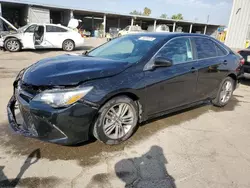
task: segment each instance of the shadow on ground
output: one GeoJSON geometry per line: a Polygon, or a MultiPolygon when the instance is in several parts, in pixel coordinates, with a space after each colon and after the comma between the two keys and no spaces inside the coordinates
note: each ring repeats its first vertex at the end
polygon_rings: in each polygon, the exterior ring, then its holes
{"type": "Polygon", "coordinates": [[[180,124],[183,122],[198,118],[200,116],[205,113],[212,111],[219,112],[229,111],[233,111],[236,107],[240,105],[239,102],[241,102],[243,98],[237,99],[240,97],[233,97],[229,104],[223,108],[217,108],[213,106],[208,103],[191,108],[154,119],[142,124],[133,136],[127,141],[119,145],[113,146],[106,145],[102,143],[92,140],[76,146],[72,147],[63,146],[42,142],[35,139],[27,138],[20,135],[13,134],[8,128],[8,124],[6,123],[0,125],[0,132],[1,146],[4,147],[6,152],[11,154],[18,155],[27,155],[37,148],[40,148],[42,154],[41,157],[51,160],[78,160],[79,164],[83,166],[96,164],[98,162],[102,159],[101,154],[103,152],[110,152],[123,151],[125,147],[129,147],[133,145],[139,141],[143,141],[157,132],[170,126],[175,126],[180,124]]]}
{"type": "Polygon", "coordinates": [[[241,82],[242,85],[250,86],[250,79],[243,79],[241,82]]]}
{"type": "MultiPolygon", "coordinates": [[[[168,173],[166,168],[167,160],[164,155],[162,147],[156,146],[152,146],[150,150],[146,153],[139,157],[124,159],[116,163],[114,167],[115,173],[120,180],[125,183],[125,188],[135,188],[133,187],[142,188],[151,188],[155,187],[160,188],[176,188],[175,179],[170,175],[168,173]]],[[[112,174],[106,173],[101,173],[99,174],[95,174],[91,179],[86,188],[99,187],[111,188],[113,186],[109,180],[112,178],[112,174]]]]}
{"type": "Polygon", "coordinates": [[[36,149],[29,155],[23,164],[16,178],[12,179],[7,178],[3,171],[5,167],[4,166],[0,166],[0,187],[2,188],[6,187],[7,188],[13,188],[17,186],[17,185],[21,186],[34,187],[46,185],[47,186],[48,185],[52,186],[59,182],[57,178],[53,177],[41,178],[34,177],[28,178],[22,178],[22,177],[27,169],[32,165],[38,162],[41,157],[41,154],[39,149],[36,149]]]}
{"type": "Polygon", "coordinates": [[[116,175],[126,184],[125,187],[128,188],[133,187],[150,188],[154,187],[161,188],[176,188],[175,181],[173,177],[169,175],[166,168],[167,160],[164,155],[162,147],[156,146],[152,146],[150,150],[146,153],[140,157],[124,159],[115,164],[115,169],[116,175]]]}

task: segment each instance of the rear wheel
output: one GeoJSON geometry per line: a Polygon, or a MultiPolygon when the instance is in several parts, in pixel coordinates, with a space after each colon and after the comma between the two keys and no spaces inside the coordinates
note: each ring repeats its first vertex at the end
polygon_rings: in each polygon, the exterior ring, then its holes
{"type": "Polygon", "coordinates": [[[71,40],[65,40],[63,43],[62,47],[64,51],[73,51],[75,49],[75,45],[73,41],[71,40]]]}
{"type": "Polygon", "coordinates": [[[221,84],[217,96],[212,102],[215,106],[220,107],[225,107],[223,106],[227,105],[231,98],[233,94],[235,82],[231,77],[228,77],[224,79],[221,84]]]}
{"type": "Polygon", "coordinates": [[[21,47],[21,44],[20,43],[17,39],[13,38],[9,38],[11,39],[7,39],[5,42],[5,49],[11,52],[16,52],[20,51],[21,47]]]}
{"type": "Polygon", "coordinates": [[[118,144],[128,139],[133,133],[136,127],[138,120],[138,108],[135,102],[131,99],[125,96],[121,96],[113,98],[109,101],[100,109],[98,118],[97,119],[94,126],[93,131],[93,135],[100,141],[106,144],[113,145],[118,144]]]}

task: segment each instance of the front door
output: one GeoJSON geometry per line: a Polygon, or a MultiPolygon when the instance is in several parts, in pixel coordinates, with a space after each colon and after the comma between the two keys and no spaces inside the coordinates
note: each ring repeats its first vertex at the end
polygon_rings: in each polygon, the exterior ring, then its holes
{"type": "Polygon", "coordinates": [[[172,40],[166,44],[156,56],[157,57],[163,57],[168,59],[172,61],[173,65],[170,67],[162,67],[156,68],[152,71],[146,71],[145,74],[147,104],[146,108],[146,112],[149,116],[158,113],[193,102],[195,101],[197,77],[198,75],[197,71],[194,67],[195,61],[194,61],[192,49],[190,39],[187,37],[180,37],[172,40]]]}
{"type": "Polygon", "coordinates": [[[34,37],[34,33],[37,26],[38,25],[33,24],[31,25],[24,31],[22,35],[23,35],[21,39],[21,41],[23,45],[23,49],[34,49],[35,47],[34,42],[35,44],[34,37]]]}

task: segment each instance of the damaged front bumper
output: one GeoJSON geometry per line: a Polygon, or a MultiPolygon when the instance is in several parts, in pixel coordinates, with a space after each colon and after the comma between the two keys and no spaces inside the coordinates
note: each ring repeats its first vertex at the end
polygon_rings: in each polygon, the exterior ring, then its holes
{"type": "Polygon", "coordinates": [[[98,110],[81,102],[79,102],[67,108],[59,109],[55,109],[46,104],[39,102],[25,100],[28,98],[23,97],[22,94],[14,94],[11,98],[8,104],[7,109],[8,114],[9,124],[12,130],[16,133],[28,137],[36,138],[40,140],[59,144],[66,145],[71,145],[79,143],[88,140],[89,136],[89,130],[93,120],[98,110]],[[16,115],[16,110],[18,107],[23,120],[22,124],[17,123],[16,115]]]}

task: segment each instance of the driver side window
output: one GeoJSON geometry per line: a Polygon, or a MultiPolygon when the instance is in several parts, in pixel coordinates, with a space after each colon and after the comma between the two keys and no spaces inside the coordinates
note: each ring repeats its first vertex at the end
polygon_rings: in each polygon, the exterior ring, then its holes
{"type": "Polygon", "coordinates": [[[193,56],[190,39],[185,37],[184,38],[180,38],[174,39],[167,43],[167,45],[161,49],[161,50],[158,54],[158,56],[163,57],[172,61],[174,65],[179,64],[180,64],[191,61],[193,60],[193,56]]]}
{"type": "Polygon", "coordinates": [[[34,33],[35,30],[37,25],[32,25],[28,27],[25,32],[30,33],[34,33]]]}
{"type": "Polygon", "coordinates": [[[125,31],[129,31],[129,27],[128,25],[125,29],[125,31]]]}

